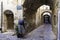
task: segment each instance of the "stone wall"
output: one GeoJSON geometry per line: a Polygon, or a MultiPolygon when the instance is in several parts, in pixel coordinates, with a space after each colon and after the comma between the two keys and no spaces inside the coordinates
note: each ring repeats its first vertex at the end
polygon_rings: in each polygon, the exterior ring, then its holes
{"type": "Polygon", "coordinates": [[[58,32],[58,7],[57,9],[58,5],[57,2],[58,4],[58,0],[55,1],[54,9],[53,14],[54,12],[53,17],[52,21],[53,19],[52,23],[53,21],[52,29],[55,35],[57,36],[58,32]]]}

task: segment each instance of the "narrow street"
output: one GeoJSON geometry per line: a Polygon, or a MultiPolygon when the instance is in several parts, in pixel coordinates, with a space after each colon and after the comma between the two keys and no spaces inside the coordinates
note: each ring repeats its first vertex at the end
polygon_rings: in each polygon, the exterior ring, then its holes
{"type": "Polygon", "coordinates": [[[0,40],[54,40],[55,38],[55,36],[53,32],[52,31],[52,26],[49,24],[45,24],[37,28],[25,36],[25,38],[17,38],[17,36],[12,36],[1,34],[0,35],[0,40]]]}

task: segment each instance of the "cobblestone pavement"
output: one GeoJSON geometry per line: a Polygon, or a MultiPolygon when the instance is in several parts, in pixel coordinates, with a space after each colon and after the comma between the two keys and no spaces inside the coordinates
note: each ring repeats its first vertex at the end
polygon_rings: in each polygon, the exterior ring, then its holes
{"type": "Polygon", "coordinates": [[[52,31],[52,26],[49,24],[45,24],[37,28],[25,36],[25,38],[17,38],[17,36],[12,36],[1,34],[0,35],[0,40],[54,40],[55,38],[55,36],[53,32],[52,31]]]}

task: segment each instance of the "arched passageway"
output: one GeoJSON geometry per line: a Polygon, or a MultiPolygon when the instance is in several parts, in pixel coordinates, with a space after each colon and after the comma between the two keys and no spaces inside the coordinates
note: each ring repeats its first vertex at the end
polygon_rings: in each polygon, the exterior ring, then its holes
{"type": "Polygon", "coordinates": [[[45,24],[43,23],[49,24],[47,23],[51,24],[52,19],[51,16],[52,16],[50,12],[46,11],[47,12],[43,12],[41,15],[41,20],[42,22],[40,23],[45,24]]]}
{"type": "MultiPolygon", "coordinates": [[[[37,0],[39,1],[35,0],[25,0],[22,6],[23,6],[23,12],[24,10],[23,15],[25,17],[24,21],[25,19],[29,24],[28,29],[27,27],[27,31],[29,28],[29,32],[36,28],[38,26],[40,25],[37,25],[36,27],[36,15],[37,9],[43,5],[47,5],[50,6],[50,9],[53,13],[54,9],[53,11],[54,7],[54,5],[55,5],[53,0],[37,0]]],[[[43,24],[44,23],[42,18],[41,21],[42,19],[41,24],[43,24]]],[[[43,18],[42,15],[41,17],[43,18]]]]}
{"type": "Polygon", "coordinates": [[[46,14],[45,16],[44,14],[44,23],[48,24],[49,23],[50,24],[51,23],[50,20],[50,16],[46,14]]]}
{"type": "Polygon", "coordinates": [[[14,23],[13,25],[14,21],[14,16],[12,11],[8,10],[7,9],[4,13],[4,18],[5,16],[4,21],[4,27],[6,27],[6,30],[13,30],[14,28],[14,23]]]}

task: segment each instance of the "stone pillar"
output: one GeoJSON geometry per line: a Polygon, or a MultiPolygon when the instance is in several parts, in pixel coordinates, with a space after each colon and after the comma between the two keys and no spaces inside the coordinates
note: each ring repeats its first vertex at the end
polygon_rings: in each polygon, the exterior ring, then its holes
{"type": "Polygon", "coordinates": [[[34,13],[29,14],[28,12],[24,14],[24,18],[25,16],[24,20],[29,24],[27,28],[26,29],[26,33],[28,33],[34,29],[35,29],[36,25],[35,23],[36,21],[36,14],[35,13],[33,14],[34,13]]]}

